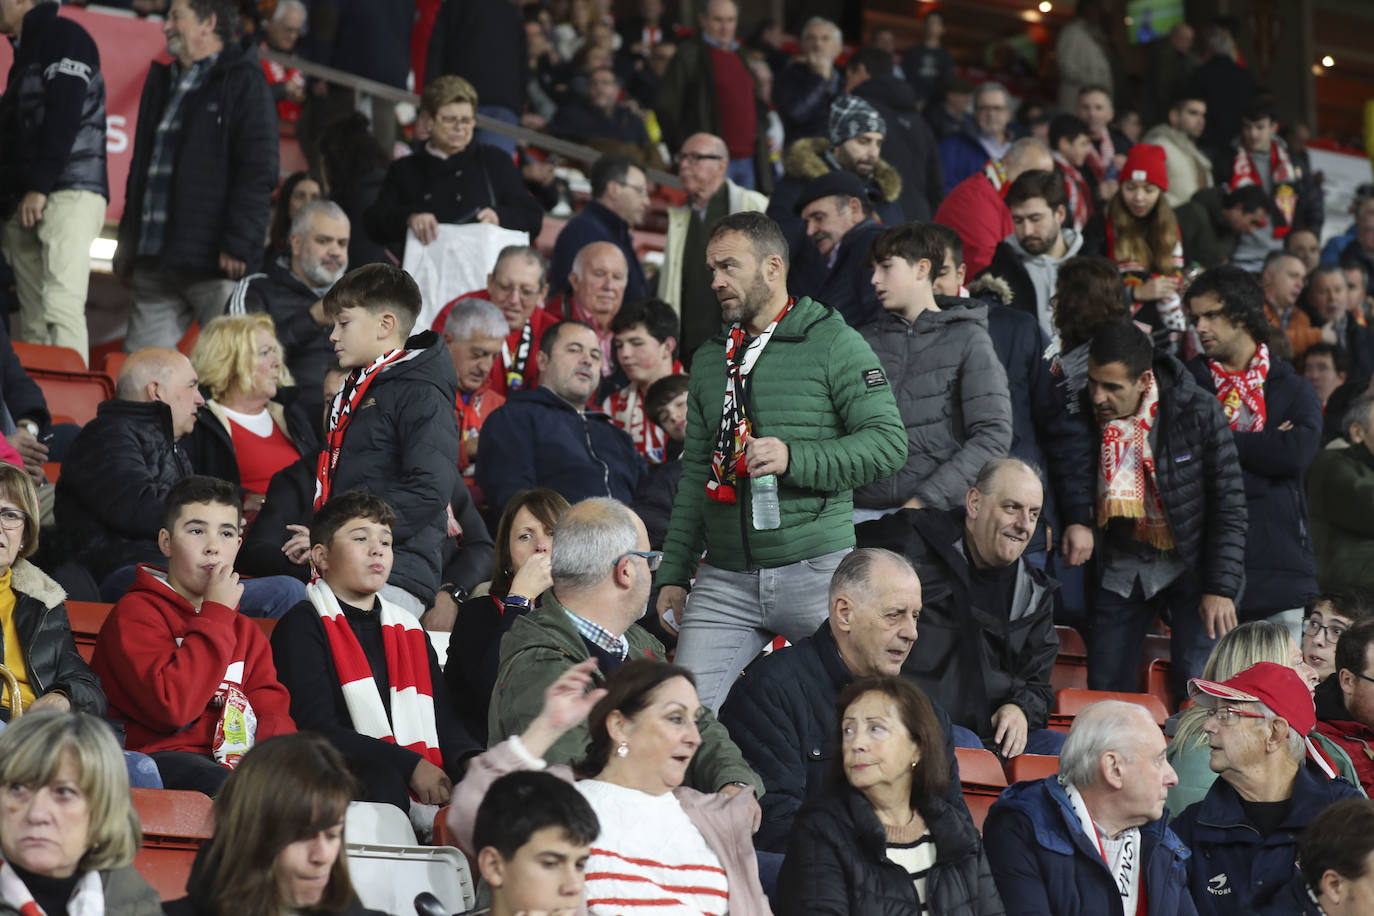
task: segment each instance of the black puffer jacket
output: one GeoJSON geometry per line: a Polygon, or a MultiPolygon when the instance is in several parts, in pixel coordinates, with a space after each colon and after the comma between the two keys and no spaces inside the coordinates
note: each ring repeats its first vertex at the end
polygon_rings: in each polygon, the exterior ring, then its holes
{"type": "Polygon", "coordinates": [[[458,477],[456,456],[461,443],[454,408],[457,395],[457,376],[449,353],[441,339],[433,331],[426,331],[407,340],[407,349],[420,352],[415,357],[387,365],[371,384],[345,432],[332,486],[333,495],[356,489],[367,491],[389,502],[398,517],[393,527],[394,563],[389,582],[413,594],[428,606],[441,583],[442,549],[446,533],[447,508],[458,477]]]}
{"type": "MultiPolygon", "coordinates": [[[[260,266],[278,171],[278,125],[275,106],[254,46],[248,38],[243,45],[225,46],[202,86],[182,101],[182,128],[177,140],[164,245],[160,255],[161,264],[218,273],[220,252],[243,261],[251,272],[260,266]]],[[[115,262],[116,273],[130,275],[140,238],[143,205],[156,130],[171,94],[171,64],[154,61],[144,84],[115,262]]]]}
{"type": "MultiPolygon", "coordinates": [[[[103,717],[109,706],[98,679],[78,652],[73,639],[64,602],[66,595],[60,586],[35,566],[21,559],[12,568],[11,587],[15,594],[14,624],[21,646],[28,677],[36,697],[57,689],[67,694],[74,711],[84,712],[103,717]]],[[[3,639],[0,639],[0,656],[3,656],[3,639]]]]}
{"type": "Polygon", "coordinates": [[[193,473],[190,460],[174,440],[170,407],[160,402],[135,402],[113,399],[99,405],[96,418],[85,426],[73,441],[56,487],[55,511],[57,527],[70,556],[89,570],[98,583],[117,568],[142,562],[164,563],[156,542],[163,520],[164,503],[172,484],[193,473]]]}
{"type": "MultiPolygon", "coordinates": [[[[763,782],[766,790],[760,801],[764,819],[753,840],[757,849],[784,853],[798,811],[806,801],[821,795],[840,751],[835,703],[841,691],[856,679],[842,660],[827,620],[808,639],[755,660],[737,681],[718,715],[747,761],[763,782]]],[[[949,719],[938,703],[932,702],[944,739],[950,786],[945,801],[957,808],[964,808],[949,719]]]]}
{"type": "Polygon", "coordinates": [[[1055,693],[1050,681],[1058,648],[1053,619],[1054,597],[1059,584],[1025,561],[1019,559],[1011,609],[978,607],[971,604],[969,563],[964,546],[965,509],[949,511],[906,509],[855,527],[858,546],[888,548],[907,556],[918,569],[923,603],[918,638],[902,670],[917,683],[930,699],[941,704],[955,723],[973,731],[986,740],[993,736],[992,712],[1010,702],[1022,709],[1031,729],[1045,729],[1055,693]]]}
{"type": "Polygon", "coordinates": [[[871,281],[872,269],[866,262],[868,252],[874,239],[882,233],[884,227],[874,219],[869,218],[851,228],[840,240],[833,262],[808,240],[792,252],[792,260],[787,279],[789,294],[796,298],[809,296],[838,310],[851,327],[858,328],[881,317],[884,312],[871,281]]]}
{"type": "Polygon", "coordinates": [[[905,178],[898,201],[906,219],[910,221],[929,221],[943,199],[945,182],[937,141],[928,123],[921,113],[916,93],[908,83],[893,75],[873,76],[854,88],[852,94],[868,101],[884,119],[887,129],[882,145],[882,155],[905,178]]]}
{"type": "MultiPolygon", "coordinates": [[[[778,878],[780,916],[907,916],[921,911],[913,881],[904,869],[886,857],[887,841],[885,831],[869,801],[848,786],[806,807],[799,816],[778,878]]],[[[1000,916],[1005,912],[983,850],[981,838],[965,811],[957,810],[942,798],[931,798],[917,805],[936,846],[936,862],[926,877],[924,912],[944,916],[1000,916]]]]}
{"type": "Polygon", "coordinates": [[[0,146],[6,166],[0,179],[4,186],[0,214],[6,214],[27,191],[86,190],[109,197],[106,163],[106,90],[97,47],[88,32],[72,19],[58,16],[57,4],[37,4],[24,15],[23,41],[17,44],[4,98],[0,103],[0,146]]]}
{"type": "Polygon", "coordinates": [[[292,272],[289,254],[269,263],[262,273],[249,274],[239,281],[230,297],[228,314],[268,313],[274,323],[276,336],[282,348],[284,361],[297,387],[315,392],[320,390],[327,370],[335,360],[333,345],[330,341],[330,328],[317,324],[310,314],[310,307],[325,294],[312,288],[292,272]]]}

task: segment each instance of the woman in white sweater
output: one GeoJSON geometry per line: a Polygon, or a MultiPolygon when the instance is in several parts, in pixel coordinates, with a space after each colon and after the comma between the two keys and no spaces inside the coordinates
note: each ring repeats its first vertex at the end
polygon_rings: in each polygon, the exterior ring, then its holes
{"type": "Polygon", "coordinates": [[[602,828],[586,867],[586,913],[613,914],[768,916],[771,912],[759,881],[757,863],[750,838],[757,821],[751,792],[706,794],[682,786],[685,772],[701,743],[696,721],[700,706],[691,674],[683,668],[644,658],[621,664],[607,679],[604,689],[590,689],[596,662],[590,659],[569,669],[546,692],[543,710],[522,735],[511,738],[469,762],[466,778],[454,789],[448,824],[463,850],[472,856],[472,824],[486,788],[501,775],[518,769],[545,769],[541,755],[569,729],[588,717],[590,736],[587,757],[574,768],[550,767],[548,771],[574,782],[594,810],[602,828]]]}

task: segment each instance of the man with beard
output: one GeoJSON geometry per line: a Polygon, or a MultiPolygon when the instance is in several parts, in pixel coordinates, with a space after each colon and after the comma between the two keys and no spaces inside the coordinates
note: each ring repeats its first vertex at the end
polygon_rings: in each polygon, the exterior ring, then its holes
{"type": "Polygon", "coordinates": [[[1022,173],[1031,170],[1054,171],[1054,161],[1046,144],[1035,138],[1024,138],[1012,144],[1005,157],[988,163],[983,171],[971,175],[954,188],[941,204],[935,215],[935,222],[953,228],[962,239],[968,274],[975,276],[983,271],[991,262],[997,245],[1014,231],[1014,223],[1003,199],[1009,188],[1022,173]]]}
{"type": "Polygon", "coordinates": [[[1197,143],[1205,128],[1207,117],[1206,100],[1184,93],[1175,99],[1168,113],[1168,121],[1153,127],[1142,137],[1142,142],[1159,145],[1165,149],[1168,178],[1168,188],[1163,195],[1172,208],[1177,209],[1189,201],[1197,192],[1213,186],[1213,163],[1198,147],[1197,143]]]}
{"type": "Polygon", "coordinates": [[[777,632],[795,643],[812,634],[827,616],[826,589],[838,564],[854,545],[852,488],[895,473],[906,461],[907,437],[885,373],[871,349],[836,311],[807,297],[793,300],[785,289],[790,250],[779,226],[762,213],[742,212],[723,217],[712,228],[707,244],[707,264],[727,328],[725,334],[702,345],[693,361],[682,477],[658,575],[658,610],[667,628],[680,631],[676,661],[695,673],[701,705],[715,711],[741,670],[777,632]]]}
{"type": "Polygon", "coordinates": [[[322,299],[347,269],[350,222],[343,210],[333,201],[319,200],[306,203],[293,218],[289,239],[291,251],[290,261],[283,257],[269,265],[266,272],[244,277],[234,288],[228,307],[229,314],[268,312],[274,323],[286,364],[298,387],[312,393],[320,390],[326,371],[334,360],[334,348],[329,338],[332,324],[323,312],[322,299]]]}

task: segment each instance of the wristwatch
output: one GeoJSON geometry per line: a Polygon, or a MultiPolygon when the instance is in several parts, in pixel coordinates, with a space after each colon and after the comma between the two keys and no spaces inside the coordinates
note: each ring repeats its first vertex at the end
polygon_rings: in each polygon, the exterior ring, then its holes
{"type": "Polygon", "coordinates": [[[17,425],[28,432],[35,438],[39,436],[40,428],[36,422],[31,419],[18,420],[17,425]]]}
{"type": "Polygon", "coordinates": [[[533,606],[532,602],[529,598],[518,595],[509,595],[503,600],[503,605],[507,607],[515,607],[527,612],[531,610],[533,606]]]}
{"type": "Polygon", "coordinates": [[[462,605],[468,596],[467,590],[461,586],[450,582],[445,582],[440,585],[439,592],[448,594],[452,599],[456,605],[462,605]]]}

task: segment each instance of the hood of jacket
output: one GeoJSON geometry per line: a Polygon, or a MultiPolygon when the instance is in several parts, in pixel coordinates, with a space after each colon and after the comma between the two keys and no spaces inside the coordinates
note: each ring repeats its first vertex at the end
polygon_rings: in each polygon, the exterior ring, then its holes
{"type": "MultiPolygon", "coordinates": [[[[804,181],[824,175],[838,167],[829,153],[831,147],[826,137],[798,139],[786,152],[784,158],[784,170],[787,176],[804,181]]],[[[900,195],[902,184],[901,176],[887,161],[880,158],[872,177],[867,181],[879,191],[882,200],[889,203],[895,201],[900,195]]]]}
{"type": "Polygon", "coordinates": [[[1057,266],[1069,258],[1073,257],[1082,249],[1083,239],[1081,234],[1070,228],[1065,228],[1060,231],[1066,246],[1066,252],[1061,258],[1054,258],[1048,252],[1037,255],[1028,253],[1015,233],[1008,235],[1004,241],[1012,250],[1029,272],[1038,269],[1044,270],[1052,266],[1057,266]]]}
{"type": "Polygon", "coordinates": [[[915,90],[908,82],[891,75],[873,76],[852,90],[852,95],[885,105],[899,113],[915,115],[919,113],[918,100],[915,90]]]}
{"type": "Polygon", "coordinates": [[[11,586],[16,593],[27,595],[39,601],[46,608],[52,608],[65,601],[67,595],[63,588],[36,566],[26,560],[22,559],[13,564],[11,586]]]}
{"type": "Polygon", "coordinates": [[[952,324],[963,322],[973,322],[986,330],[988,325],[987,319],[988,307],[979,300],[935,295],[937,310],[925,310],[911,323],[897,311],[885,311],[883,316],[875,324],[878,331],[885,334],[897,333],[905,335],[910,327],[917,334],[930,334],[939,332],[952,324]]]}
{"type": "Polygon", "coordinates": [[[969,297],[992,304],[1010,306],[1014,299],[1014,294],[1009,282],[1002,278],[985,272],[968,285],[969,297]]]}

